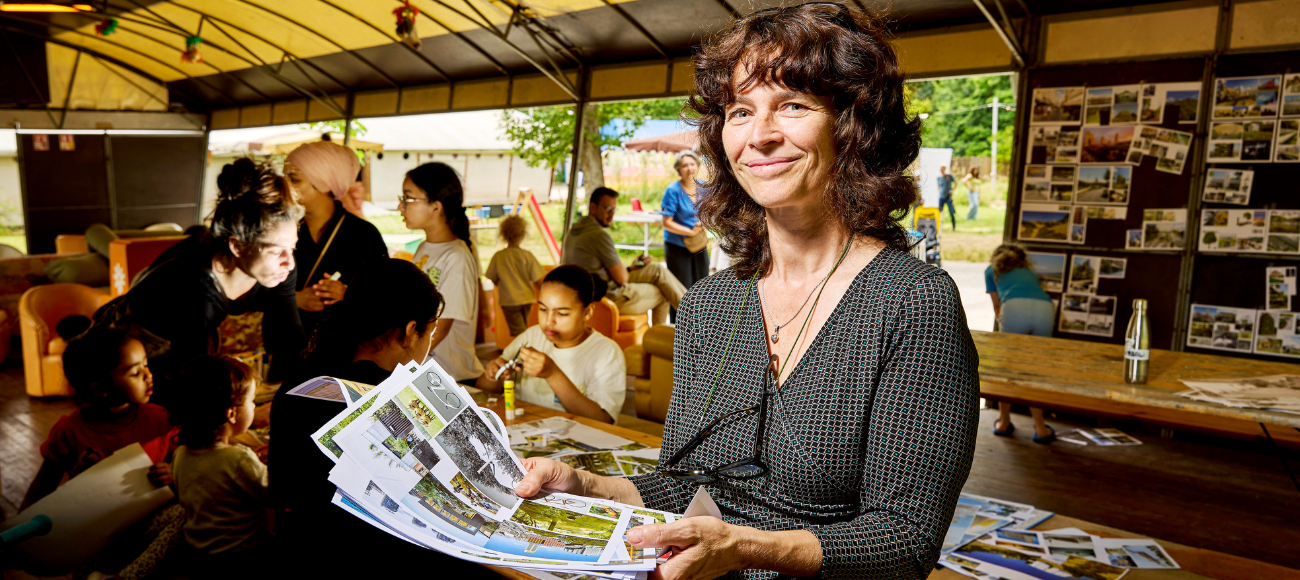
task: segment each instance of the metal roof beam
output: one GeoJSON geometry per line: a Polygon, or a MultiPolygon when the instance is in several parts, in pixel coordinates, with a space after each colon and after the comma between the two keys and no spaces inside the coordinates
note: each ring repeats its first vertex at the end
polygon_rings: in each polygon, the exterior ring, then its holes
{"type": "Polygon", "coordinates": [[[981,0],[972,0],[995,30],[1009,49],[1014,59],[1020,67],[1024,67],[1026,62],[1023,51],[1020,49],[1018,41],[1011,35],[1015,31],[1010,31],[1003,28],[981,0]]]}
{"type": "Polygon", "coordinates": [[[580,93],[562,72],[554,73],[539,63],[531,56],[506,38],[504,34],[489,22],[481,22],[465,14],[442,0],[432,0],[433,2],[450,10],[465,19],[476,24],[482,29],[487,31],[523,59],[555,83],[571,97],[576,101],[580,100],[580,93]]]}
{"type": "Polygon", "coordinates": [[[59,122],[57,126],[60,130],[64,127],[70,106],[71,98],[75,84],[76,77],[79,67],[80,60],[83,53],[78,51],[74,62],[74,66],[70,75],[67,90],[65,94],[65,100],[59,122]]]}
{"type": "Polygon", "coordinates": [[[670,58],[667,51],[657,39],[636,20],[618,5],[609,0],[603,0],[603,2],[618,14],[630,24],[647,39],[654,49],[662,55],[666,59],[670,58]]]}
{"type": "Polygon", "coordinates": [[[495,68],[507,77],[512,76],[510,72],[498,61],[478,45],[463,34],[453,29],[441,21],[426,12],[419,13],[424,16],[439,26],[443,28],[464,42],[481,55],[493,64],[495,68]]]}
{"type": "Polygon", "coordinates": [[[13,46],[4,28],[0,27],[0,37],[2,37],[14,60],[18,65],[29,85],[37,97],[43,102],[45,111],[51,122],[52,126],[56,123],[53,114],[49,109],[49,100],[34,80],[20,56],[13,46]]]}
{"type": "Polygon", "coordinates": [[[727,2],[727,0],[716,0],[718,4],[722,6],[734,19],[740,19],[742,16],[738,11],[727,2]]]}
{"type": "Polygon", "coordinates": [[[331,44],[360,61],[390,84],[393,88],[401,88],[399,83],[367,59],[329,37],[280,13],[248,0],[237,0],[240,2],[258,9],[277,17],[282,20],[307,31],[331,44]]]}

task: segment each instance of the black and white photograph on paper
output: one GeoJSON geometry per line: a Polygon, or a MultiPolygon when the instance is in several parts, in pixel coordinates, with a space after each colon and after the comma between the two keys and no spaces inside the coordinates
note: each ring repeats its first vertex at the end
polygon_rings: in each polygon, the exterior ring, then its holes
{"type": "Polygon", "coordinates": [[[518,500],[513,491],[514,487],[523,477],[523,473],[516,463],[515,457],[477,413],[465,412],[457,415],[436,436],[437,442],[468,481],[495,502],[503,506],[513,506],[518,500]]]}
{"type": "Polygon", "coordinates": [[[448,376],[431,367],[427,370],[416,375],[412,381],[417,390],[429,401],[434,410],[445,422],[450,421],[468,404],[472,405],[472,401],[467,402],[454,381],[448,376]]]}

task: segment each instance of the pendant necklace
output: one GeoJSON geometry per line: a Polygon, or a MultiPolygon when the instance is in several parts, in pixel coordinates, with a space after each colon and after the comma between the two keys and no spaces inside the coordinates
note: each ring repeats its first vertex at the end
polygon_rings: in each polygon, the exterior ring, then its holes
{"type": "MultiPolygon", "coordinates": [[[[782,327],[788,325],[801,312],[811,299],[818,287],[824,287],[831,274],[836,270],[847,254],[849,247],[851,246],[852,238],[850,238],[850,243],[846,247],[837,261],[828,272],[821,282],[812,289],[799,309],[785,322],[776,325],[770,339],[774,344],[779,342],[779,332],[782,327]]],[[[763,296],[766,277],[760,281],[760,302],[765,313],[767,312],[765,301],[761,299],[763,296]]]]}

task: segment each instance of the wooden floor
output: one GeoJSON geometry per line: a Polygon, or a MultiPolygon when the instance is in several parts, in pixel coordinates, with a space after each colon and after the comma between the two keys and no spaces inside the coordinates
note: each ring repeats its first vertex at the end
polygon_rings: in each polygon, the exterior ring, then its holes
{"type": "MultiPolygon", "coordinates": [[[[1058,513],[1162,539],[1300,569],[1300,495],[1287,476],[1280,459],[1268,448],[1212,439],[1164,438],[1137,425],[1112,424],[1138,437],[1146,445],[1120,448],[1082,447],[1059,441],[1047,446],[1031,443],[1029,417],[1017,414],[1015,421],[1020,428],[1011,439],[991,435],[996,412],[988,409],[982,413],[974,465],[965,490],[973,493],[1031,504],[1058,513]]],[[[24,394],[22,368],[12,361],[0,369],[0,516],[13,516],[40,462],[38,449],[52,423],[75,407],[68,399],[32,400],[24,394]]],[[[1090,425],[1086,419],[1061,417],[1048,420],[1058,431],[1090,425]]],[[[1294,469],[1300,469],[1300,452],[1288,453],[1294,469]]]]}

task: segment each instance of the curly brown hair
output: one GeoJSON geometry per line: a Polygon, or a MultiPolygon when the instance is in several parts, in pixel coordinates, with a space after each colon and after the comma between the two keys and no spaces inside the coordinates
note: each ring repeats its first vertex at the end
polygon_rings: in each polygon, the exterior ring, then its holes
{"type": "Polygon", "coordinates": [[[917,198],[916,186],[906,171],[920,151],[920,121],[905,114],[904,77],[881,15],[854,10],[836,3],[810,3],[792,7],[763,10],[736,21],[704,43],[695,60],[695,88],[686,105],[700,116],[693,122],[698,125],[703,155],[715,166],[698,211],[706,227],[720,235],[722,249],[732,257],[736,275],[743,280],[768,271],[771,259],[764,208],[752,199],[730,170],[722,139],[727,107],[736,100],[737,93],[765,83],[830,99],[837,117],[834,136],[837,154],[825,203],[831,217],[847,232],[873,238],[903,250],[910,244],[899,220],[917,198]],[[746,78],[736,78],[737,62],[749,69],[746,78]]]}
{"type": "Polygon", "coordinates": [[[990,258],[990,262],[996,275],[1003,274],[1019,268],[1028,268],[1032,266],[1024,247],[1017,244],[1002,244],[996,248],[990,258]]]}
{"type": "Polygon", "coordinates": [[[254,251],[259,248],[261,238],[283,222],[296,223],[302,219],[305,210],[298,200],[296,193],[284,178],[269,164],[256,162],[248,158],[241,158],[224,166],[217,179],[218,194],[210,228],[204,234],[203,243],[214,255],[226,260],[234,259],[228,241],[233,240],[242,251],[254,251]]]}

